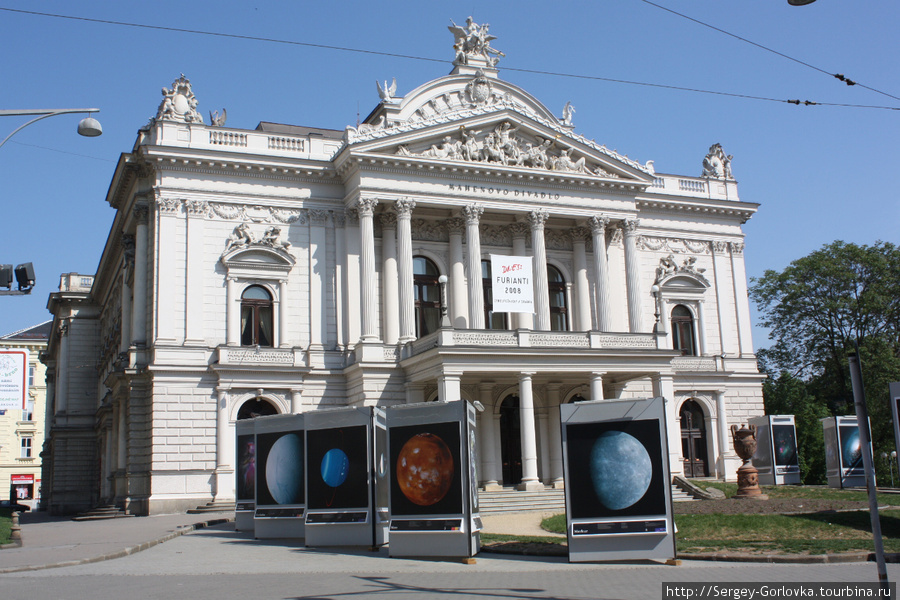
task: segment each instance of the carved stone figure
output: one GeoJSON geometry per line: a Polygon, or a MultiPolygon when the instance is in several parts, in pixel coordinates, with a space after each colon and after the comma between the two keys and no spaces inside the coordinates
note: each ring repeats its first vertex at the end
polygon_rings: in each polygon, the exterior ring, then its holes
{"type": "Polygon", "coordinates": [[[223,107],[221,115],[216,111],[210,111],[210,121],[212,126],[220,127],[224,127],[226,122],[227,116],[226,108],[225,110],[223,107]]]}
{"type": "Polygon", "coordinates": [[[393,78],[390,87],[385,79],[383,86],[376,80],[376,84],[381,101],[389,102],[393,100],[397,89],[397,85],[396,78],[393,78]]]}
{"type": "Polygon", "coordinates": [[[456,52],[454,64],[460,65],[469,64],[469,60],[473,58],[486,62],[488,66],[494,67],[504,54],[490,46],[490,42],[497,37],[489,34],[489,24],[477,25],[471,16],[467,18],[465,26],[458,26],[451,19],[451,24],[448,28],[454,36],[454,48],[456,52]]]}
{"type": "Polygon", "coordinates": [[[703,177],[712,177],[720,179],[733,179],[731,165],[732,155],[726,155],[720,143],[716,143],[711,146],[708,153],[703,161],[703,177]]]}
{"type": "Polygon", "coordinates": [[[157,119],[179,121],[189,123],[193,122],[202,123],[202,117],[197,111],[198,101],[194,96],[190,82],[181,74],[180,78],[174,81],[172,89],[162,88],[163,99],[158,109],[157,119]]]}
{"type": "Polygon", "coordinates": [[[571,104],[571,102],[567,102],[564,107],[563,112],[563,124],[570,127],[573,126],[572,118],[575,112],[575,108],[571,104]]]}
{"type": "Polygon", "coordinates": [[[233,232],[230,234],[226,243],[226,251],[237,248],[242,248],[247,247],[254,242],[253,238],[248,225],[246,223],[242,223],[234,228],[233,232]]]}
{"type": "Polygon", "coordinates": [[[484,74],[480,69],[476,74],[475,78],[466,86],[465,91],[467,99],[471,104],[483,104],[488,102],[492,95],[492,85],[489,79],[484,74]]]}
{"type": "Polygon", "coordinates": [[[281,229],[274,226],[270,226],[265,231],[262,239],[260,243],[277,249],[281,249],[285,250],[291,246],[290,242],[280,239],[281,229]]]}

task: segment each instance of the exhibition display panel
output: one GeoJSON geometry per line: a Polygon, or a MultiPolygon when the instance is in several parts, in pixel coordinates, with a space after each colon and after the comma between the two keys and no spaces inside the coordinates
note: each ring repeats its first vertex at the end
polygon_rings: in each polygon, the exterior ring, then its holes
{"type": "Polygon", "coordinates": [[[452,401],[393,406],[386,409],[389,478],[390,534],[389,554],[393,557],[471,557],[479,552],[481,526],[475,503],[477,480],[473,450],[475,435],[475,408],[465,401],[452,401]]]}
{"type": "Polygon", "coordinates": [[[861,437],[856,416],[836,416],[822,419],[826,460],[826,473],[829,487],[837,488],[856,487],[866,487],[865,469],[863,465],[861,437]]]}
{"type": "Polygon", "coordinates": [[[256,417],[256,506],[254,520],[254,531],[256,539],[283,538],[301,538],[305,536],[305,434],[303,413],[256,417]]]}
{"type": "Polygon", "coordinates": [[[675,558],[675,537],[667,446],[665,405],[662,397],[642,400],[579,402],[560,406],[564,468],[566,484],[567,533],[570,562],[669,559],[675,558]]]}
{"type": "Polygon", "coordinates": [[[236,439],[236,466],[235,473],[236,477],[235,486],[236,499],[235,510],[235,531],[242,531],[253,532],[256,503],[256,475],[257,467],[256,444],[256,423],[255,419],[238,420],[235,425],[236,439]]]}
{"type": "Polygon", "coordinates": [[[899,455],[900,457],[900,419],[900,392],[900,382],[893,382],[889,384],[889,392],[891,400],[891,408],[892,412],[895,441],[895,454],[892,458],[892,460],[896,460],[899,455]]]}
{"type": "Polygon", "coordinates": [[[385,544],[388,522],[386,444],[384,410],[372,407],[347,407],[314,411],[305,414],[307,493],[305,540],[307,546],[327,546],[360,545],[375,547],[385,544]],[[379,494],[379,488],[384,488],[386,492],[379,494]]]}
{"type": "Polygon", "coordinates": [[[752,465],[758,469],[758,480],[760,485],[780,485],[784,484],[799,485],[801,481],[795,420],[793,415],[765,415],[749,419],[749,424],[757,426],[757,449],[752,458],[752,465]]]}

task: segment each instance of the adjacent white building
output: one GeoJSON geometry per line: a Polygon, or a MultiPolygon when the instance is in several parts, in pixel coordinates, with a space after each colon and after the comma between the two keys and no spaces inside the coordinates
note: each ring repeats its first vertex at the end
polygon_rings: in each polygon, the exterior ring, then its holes
{"type": "Polygon", "coordinates": [[[204,124],[189,80],[178,78],[130,151],[119,159],[106,200],[117,213],[95,275],[68,277],[48,305],[55,318],[47,358],[50,399],[44,499],[53,512],[71,512],[113,503],[139,514],[171,512],[234,497],[234,421],[257,414],[294,413],[332,406],[409,403],[463,398],[481,403],[478,446],[481,486],[529,489],[563,485],[558,405],[579,400],[663,396],[668,401],[671,472],[732,479],[740,460],[733,454],[728,426],[763,413],[761,386],[751,336],[742,226],[759,205],[740,201],[728,157],[717,143],[697,159],[699,176],[662,174],[577,133],[570,104],[559,117],[528,92],[499,78],[496,54],[484,29],[472,21],[457,29],[453,70],[400,97],[395,85],[379,87],[381,101],[361,125],[340,131],[262,122],[254,131],[204,124]],[[531,313],[494,312],[493,297],[524,290],[534,295],[531,313]],[[491,255],[522,258],[533,274],[491,273],[491,255]]]}

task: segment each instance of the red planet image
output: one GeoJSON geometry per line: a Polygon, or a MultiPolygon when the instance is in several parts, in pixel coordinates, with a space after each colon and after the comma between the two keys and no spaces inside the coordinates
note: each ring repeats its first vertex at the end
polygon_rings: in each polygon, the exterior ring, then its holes
{"type": "Polygon", "coordinates": [[[402,448],[397,459],[396,472],[397,481],[401,491],[411,502],[421,506],[430,506],[440,501],[450,489],[454,473],[454,462],[449,448],[441,438],[431,433],[420,433],[409,439],[402,448]]]}

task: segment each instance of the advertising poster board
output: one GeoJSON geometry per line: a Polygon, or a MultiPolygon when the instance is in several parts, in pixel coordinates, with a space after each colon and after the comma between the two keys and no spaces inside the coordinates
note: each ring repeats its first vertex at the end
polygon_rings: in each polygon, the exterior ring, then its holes
{"type": "Polygon", "coordinates": [[[570,562],[670,559],[675,558],[675,537],[667,447],[665,408],[662,397],[643,400],[579,402],[560,406],[564,464],[566,483],[567,533],[570,562]]]}
{"type": "Polygon", "coordinates": [[[757,426],[757,449],[752,459],[752,465],[758,469],[760,485],[797,485],[801,484],[799,461],[794,415],[766,415],[749,419],[749,423],[757,426]]]}
{"type": "Polygon", "coordinates": [[[236,496],[235,515],[235,530],[253,532],[256,503],[256,474],[257,470],[256,439],[255,431],[256,423],[254,419],[238,420],[235,425],[236,436],[235,489],[236,496]]]}
{"type": "Polygon", "coordinates": [[[377,535],[377,517],[374,518],[375,487],[377,480],[375,474],[374,409],[370,407],[347,407],[306,412],[307,451],[306,456],[307,487],[306,546],[362,545],[375,547],[383,543],[384,536],[377,535]]]}
{"type": "Polygon", "coordinates": [[[0,410],[25,410],[28,396],[28,352],[23,350],[0,350],[0,410]]]}
{"type": "Polygon", "coordinates": [[[856,416],[837,416],[822,419],[826,458],[826,473],[829,487],[839,488],[854,487],[866,487],[866,481],[862,458],[861,438],[859,434],[858,422],[856,416]]]}
{"type": "Polygon", "coordinates": [[[497,312],[520,313],[526,313],[530,314],[534,312],[533,276],[532,257],[526,256],[517,256],[495,255],[491,254],[492,301],[493,311],[497,312]]]}
{"type": "Polygon", "coordinates": [[[390,539],[389,550],[390,556],[421,557],[472,557],[480,550],[479,526],[480,520],[473,509],[472,500],[477,482],[472,481],[474,471],[471,463],[470,430],[474,436],[474,408],[464,400],[450,402],[435,402],[389,407],[386,411],[389,473],[390,539]]]}
{"type": "Polygon", "coordinates": [[[291,414],[256,417],[256,450],[257,454],[256,485],[256,506],[254,520],[254,532],[257,539],[280,538],[302,538],[305,534],[304,520],[306,499],[305,466],[305,435],[303,414],[291,414]]]}

